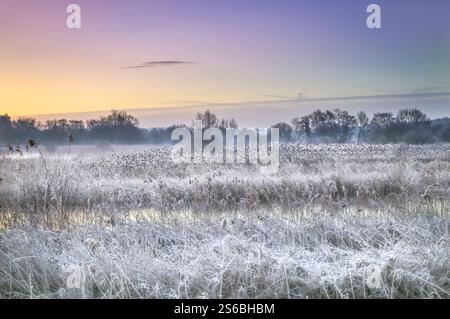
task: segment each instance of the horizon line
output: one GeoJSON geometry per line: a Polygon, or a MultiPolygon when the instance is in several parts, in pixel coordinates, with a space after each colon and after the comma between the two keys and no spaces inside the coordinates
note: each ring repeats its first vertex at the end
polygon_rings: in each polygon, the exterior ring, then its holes
{"type": "Polygon", "coordinates": [[[15,115],[10,116],[14,118],[29,117],[43,117],[61,115],[70,115],[94,113],[106,113],[114,110],[130,112],[135,111],[156,110],[170,110],[194,108],[211,107],[219,106],[232,108],[244,105],[269,104],[282,103],[293,103],[312,102],[316,101],[320,102],[333,101],[343,101],[387,99],[422,98],[450,97],[450,92],[444,91],[440,92],[408,93],[374,95],[339,96],[308,98],[309,97],[289,98],[283,98],[272,100],[255,100],[227,102],[213,102],[199,102],[196,104],[190,104],[163,106],[127,108],[114,107],[90,111],[42,113],[15,115]]]}

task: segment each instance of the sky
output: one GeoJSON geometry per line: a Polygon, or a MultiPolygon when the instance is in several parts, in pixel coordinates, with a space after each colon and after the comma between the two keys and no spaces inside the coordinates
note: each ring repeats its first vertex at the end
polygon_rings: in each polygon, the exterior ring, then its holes
{"type": "Polygon", "coordinates": [[[402,107],[419,107],[433,117],[450,116],[450,0],[400,0],[317,0],[313,1],[291,0],[69,0],[0,0],[0,112],[16,116],[32,115],[42,119],[58,116],[88,118],[111,109],[129,110],[140,118],[141,124],[155,126],[189,121],[195,112],[209,108],[222,116],[233,116],[247,125],[268,125],[274,121],[285,121],[316,108],[339,107],[353,111],[363,109],[370,113],[381,111],[394,111],[402,107]],[[73,2],[81,6],[82,29],[68,29],[66,7],[73,2]],[[381,6],[382,29],[367,29],[367,7],[371,2],[381,6]]]}

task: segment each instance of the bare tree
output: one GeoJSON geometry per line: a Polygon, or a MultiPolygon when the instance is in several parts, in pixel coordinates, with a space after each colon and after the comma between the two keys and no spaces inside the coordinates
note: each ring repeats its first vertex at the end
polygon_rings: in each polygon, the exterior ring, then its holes
{"type": "Polygon", "coordinates": [[[372,119],[371,124],[377,126],[381,127],[385,127],[395,122],[395,118],[394,118],[392,113],[388,112],[390,113],[375,113],[372,119]]]}
{"type": "Polygon", "coordinates": [[[365,126],[369,124],[369,118],[365,111],[361,111],[357,113],[358,125],[359,123],[360,128],[364,128],[365,126]]]}
{"type": "Polygon", "coordinates": [[[311,127],[311,121],[309,116],[304,116],[300,118],[293,118],[292,123],[295,131],[301,135],[303,134],[308,138],[309,138],[312,132],[311,127]]]}
{"type": "Polygon", "coordinates": [[[219,122],[215,114],[212,113],[208,110],[203,113],[198,113],[195,118],[195,120],[199,120],[202,121],[202,126],[205,128],[217,127],[219,124],[219,122]]]}
{"type": "Polygon", "coordinates": [[[428,124],[431,123],[426,114],[422,113],[419,109],[414,108],[410,109],[400,109],[397,115],[397,121],[403,123],[411,124],[415,125],[428,124]]]}

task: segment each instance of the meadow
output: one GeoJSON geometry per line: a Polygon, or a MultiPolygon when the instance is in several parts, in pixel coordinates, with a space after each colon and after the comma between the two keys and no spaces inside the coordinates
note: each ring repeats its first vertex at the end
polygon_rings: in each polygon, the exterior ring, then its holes
{"type": "Polygon", "coordinates": [[[315,144],[283,144],[280,150],[280,171],[272,176],[262,175],[254,164],[201,164],[173,163],[169,146],[71,146],[52,148],[38,147],[4,150],[0,155],[0,298],[450,298],[449,200],[450,196],[450,144],[418,145],[315,144]],[[75,271],[82,286],[72,288],[68,283],[75,271]]]}

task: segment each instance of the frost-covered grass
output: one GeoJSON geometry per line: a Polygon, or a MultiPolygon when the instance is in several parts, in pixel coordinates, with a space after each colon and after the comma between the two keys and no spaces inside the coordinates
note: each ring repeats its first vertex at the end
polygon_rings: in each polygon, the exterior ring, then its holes
{"type": "Polygon", "coordinates": [[[450,252],[445,232],[446,223],[436,218],[417,217],[398,220],[356,215],[336,218],[310,216],[299,218],[271,213],[267,214],[204,216],[168,216],[150,221],[132,222],[124,220],[112,227],[89,226],[60,231],[17,229],[3,233],[0,238],[0,296],[4,298],[64,298],[68,297],[107,298],[367,298],[448,298],[450,291],[450,252]],[[85,279],[83,290],[66,288],[67,270],[72,265],[79,265],[85,279]],[[374,272],[380,276],[371,279],[374,272]],[[377,280],[374,286],[370,280],[377,280]]]}
{"type": "Polygon", "coordinates": [[[0,298],[373,298],[450,298],[450,257],[448,201],[450,197],[450,145],[421,146],[363,145],[283,145],[280,173],[263,177],[255,167],[242,165],[177,165],[170,161],[168,148],[122,149],[94,152],[84,148],[58,151],[54,155],[44,152],[44,159],[29,153],[22,156],[0,154],[0,298]],[[82,289],[68,289],[67,281],[73,274],[74,266],[82,272],[82,289]]]}

